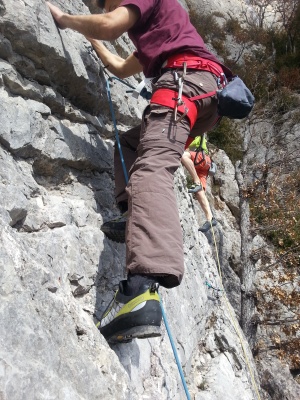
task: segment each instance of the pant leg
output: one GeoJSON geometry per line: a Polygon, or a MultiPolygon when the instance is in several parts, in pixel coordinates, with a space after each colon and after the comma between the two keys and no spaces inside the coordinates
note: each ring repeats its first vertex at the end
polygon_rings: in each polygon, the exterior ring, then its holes
{"type": "MultiPolygon", "coordinates": [[[[161,106],[151,105],[146,110],[143,119],[140,142],[138,149],[138,156],[130,172],[130,177],[127,189],[129,206],[126,241],[127,251],[127,269],[133,274],[148,274],[160,276],[158,280],[161,285],[169,288],[179,285],[182,279],[184,271],[184,266],[182,232],[178,212],[173,180],[174,174],[180,163],[180,159],[183,153],[186,140],[190,132],[188,120],[184,119],[179,123],[175,125],[173,110],[161,106]]],[[[216,89],[216,84],[211,73],[198,71],[193,73],[188,73],[185,82],[184,95],[193,96],[216,89]]],[[[217,118],[217,103],[215,99],[208,98],[200,101],[198,105],[198,120],[203,122],[202,130],[217,118]]],[[[157,87],[165,87],[173,89],[177,89],[171,72],[167,72],[156,83],[157,87]]]]}
{"type": "Polygon", "coordinates": [[[129,183],[127,189],[129,203],[126,241],[127,249],[127,269],[133,274],[148,274],[160,276],[159,281],[165,287],[177,286],[183,277],[184,267],[182,233],[175,194],[173,175],[180,164],[180,160],[189,130],[188,122],[176,125],[173,120],[173,112],[164,107],[151,106],[145,113],[141,134],[141,139],[138,151],[138,157],[131,170],[129,183]]]}
{"type": "MultiPolygon", "coordinates": [[[[128,131],[121,134],[119,139],[126,170],[129,177],[129,172],[132,166],[135,162],[137,158],[137,149],[140,139],[140,135],[141,125],[133,128],[128,131]]],[[[128,196],[125,189],[126,188],[126,184],[124,172],[120,152],[116,142],[114,152],[114,160],[115,182],[115,196],[117,204],[128,200],[128,196]]]]}

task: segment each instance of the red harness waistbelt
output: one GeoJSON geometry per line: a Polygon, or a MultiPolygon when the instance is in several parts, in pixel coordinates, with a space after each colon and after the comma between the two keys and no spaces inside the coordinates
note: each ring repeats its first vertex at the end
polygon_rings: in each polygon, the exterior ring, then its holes
{"type": "Polygon", "coordinates": [[[191,54],[187,53],[188,54],[182,53],[184,54],[177,54],[169,57],[166,62],[163,66],[163,68],[182,68],[185,61],[187,68],[192,69],[207,71],[212,73],[219,77],[223,74],[223,70],[221,66],[217,63],[213,61],[191,54]]]}

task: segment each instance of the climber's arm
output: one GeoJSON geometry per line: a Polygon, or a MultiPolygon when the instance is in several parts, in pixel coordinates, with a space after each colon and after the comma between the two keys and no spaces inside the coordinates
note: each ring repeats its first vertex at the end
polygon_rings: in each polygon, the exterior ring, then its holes
{"type": "Polygon", "coordinates": [[[135,74],[142,72],[143,69],[137,58],[133,53],[128,58],[124,59],[119,56],[112,53],[105,47],[103,43],[98,40],[91,38],[87,38],[91,43],[94,49],[104,65],[107,70],[116,76],[122,79],[135,74]]]}
{"type": "Polygon", "coordinates": [[[185,168],[186,168],[190,175],[193,180],[194,183],[199,184],[200,182],[200,180],[198,176],[195,168],[194,163],[192,160],[190,153],[188,149],[186,149],[183,154],[181,158],[181,162],[185,168]]]}
{"type": "Polygon", "coordinates": [[[133,27],[139,18],[140,17],[138,9],[132,6],[118,7],[114,10],[105,14],[85,15],[70,15],[63,12],[57,7],[50,3],[46,2],[54,19],[60,29],[70,28],[88,37],[92,37],[96,39],[107,40],[111,41],[116,39],[133,27]]]}

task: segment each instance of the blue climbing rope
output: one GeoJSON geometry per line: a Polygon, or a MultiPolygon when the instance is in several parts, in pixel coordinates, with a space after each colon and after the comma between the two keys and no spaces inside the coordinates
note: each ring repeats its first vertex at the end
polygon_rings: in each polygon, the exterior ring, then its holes
{"type": "MultiPolygon", "coordinates": [[[[113,122],[115,131],[116,142],[117,142],[119,152],[126,184],[128,183],[128,175],[124,159],[119,137],[119,132],[118,132],[116,120],[111,97],[110,84],[113,80],[117,80],[122,83],[126,85],[132,89],[135,89],[125,81],[119,78],[112,76],[114,77],[109,77],[106,81],[106,87],[109,104],[113,122]]],[[[186,395],[187,399],[191,400],[191,398],[187,386],[181,365],[178,356],[177,352],[171,333],[169,326],[163,306],[162,301],[159,295],[161,309],[164,322],[168,335],[180,375],[186,395]]]]}
{"type": "Polygon", "coordinates": [[[133,89],[135,88],[133,87],[126,82],[116,77],[109,77],[106,81],[106,89],[109,102],[110,109],[114,126],[115,132],[115,136],[120,156],[124,175],[126,183],[127,185],[129,178],[128,180],[128,175],[122,151],[119,136],[119,132],[118,132],[116,120],[112,101],[111,96],[110,85],[110,81],[111,83],[113,79],[120,81],[133,89]]]}
{"type": "Polygon", "coordinates": [[[177,350],[174,343],[169,326],[166,316],[163,306],[162,301],[160,295],[160,304],[162,312],[164,322],[168,335],[172,348],[173,352],[178,368],[184,389],[188,400],[192,400],[191,399],[187,386],[182,368],[178,356],[177,350]]]}

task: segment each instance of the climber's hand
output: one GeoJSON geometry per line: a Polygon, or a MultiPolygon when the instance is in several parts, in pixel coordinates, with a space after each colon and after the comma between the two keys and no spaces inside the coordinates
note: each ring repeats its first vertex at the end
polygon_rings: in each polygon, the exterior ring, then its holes
{"type": "Polygon", "coordinates": [[[63,19],[66,14],[60,10],[57,6],[55,6],[49,2],[46,2],[54,19],[56,22],[57,26],[61,29],[66,29],[67,27],[65,23],[64,25],[63,19]]]}
{"type": "Polygon", "coordinates": [[[85,37],[91,44],[95,44],[99,42],[99,40],[86,36],[85,37]]]}

